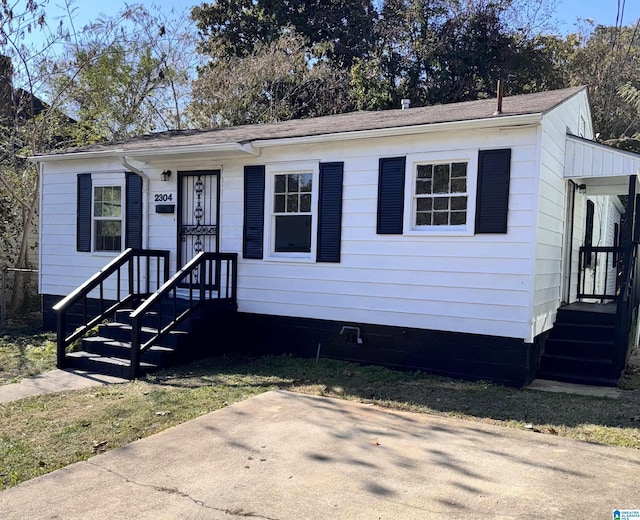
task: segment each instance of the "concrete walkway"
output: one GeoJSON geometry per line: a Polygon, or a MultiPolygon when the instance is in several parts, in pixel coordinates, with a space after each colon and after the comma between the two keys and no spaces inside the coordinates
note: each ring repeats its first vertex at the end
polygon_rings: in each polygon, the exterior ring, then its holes
{"type": "Polygon", "coordinates": [[[518,518],[612,518],[612,510],[640,508],[640,450],[606,447],[530,432],[422,414],[394,412],[362,404],[275,390],[249,399],[131,444],[27,482],[0,493],[0,519],[62,518],[67,519],[214,519],[253,518],[275,520],[480,518],[485,519],[518,518]]]}
{"type": "Polygon", "coordinates": [[[79,370],[62,370],[56,369],[39,375],[22,379],[20,382],[6,385],[0,385],[0,403],[12,401],[32,396],[62,391],[67,391],[115,383],[127,382],[128,380],[106,375],[93,373],[79,370]]]}

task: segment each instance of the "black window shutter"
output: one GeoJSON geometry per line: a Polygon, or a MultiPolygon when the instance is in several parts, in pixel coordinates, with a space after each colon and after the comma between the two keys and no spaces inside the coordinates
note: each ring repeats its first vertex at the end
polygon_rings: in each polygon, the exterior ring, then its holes
{"type": "MultiPolygon", "coordinates": [[[[594,217],[594,211],[595,207],[593,201],[587,199],[586,204],[586,214],[585,233],[584,246],[591,249],[593,241],[594,217]]],[[[590,267],[592,264],[592,256],[591,252],[587,252],[585,259],[585,266],[590,267]]]]}
{"type": "Polygon", "coordinates": [[[405,180],[405,171],[406,157],[397,157],[395,158],[381,158],[379,161],[379,174],[377,220],[377,234],[403,234],[403,228],[404,194],[405,180]]]}
{"type": "MultiPolygon", "coordinates": [[[[614,223],[614,241],[613,245],[616,249],[619,247],[620,243],[620,227],[618,223],[614,223]]],[[[611,268],[615,268],[617,264],[618,260],[618,255],[617,251],[614,251],[614,255],[613,253],[611,268]]]]}
{"type": "Polygon", "coordinates": [[[257,165],[255,166],[245,166],[244,171],[244,217],[243,240],[243,257],[253,259],[263,259],[263,253],[264,208],[265,184],[265,165],[257,165]]]}
{"type": "Polygon", "coordinates": [[[478,178],[476,202],[476,233],[507,233],[508,202],[509,194],[511,149],[499,149],[497,150],[484,150],[479,152],[478,163],[478,178]]]}
{"type": "Polygon", "coordinates": [[[142,205],[142,199],[143,179],[136,173],[126,172],[126,218],[125,231],[126,235],[125,244],[125,248],[133,248],[135,249],[142,248],[142,222],[143,218],[142,205]]]}
{"type": "Polygon", "coordinates": [[[342,209],[343,162],[333,162],[331,163],[320,163],[319,168],[319,191],[318,214],[317,249],[317,262],[340,262],[341,225],[342,209]]]}
{"type": "Polygon", "coordinates": [[[91,252],[91,247],[92,195],[92,183],[91,174],[77,174],[77,251],[84,252],[91,252]]]}

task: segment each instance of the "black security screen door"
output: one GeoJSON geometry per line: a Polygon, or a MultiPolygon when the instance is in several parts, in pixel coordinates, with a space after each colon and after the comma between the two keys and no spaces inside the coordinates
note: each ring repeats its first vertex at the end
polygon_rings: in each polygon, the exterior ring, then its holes
{"type": "Polygon", "coordinates": [[[218,225],[219,215],[219,197],[220,171],[194,171],[178,172],[178,198],[180,206],[178,210],[178,268],[184,265],[200,252],[217,252],[219,245],[218,225]]]}

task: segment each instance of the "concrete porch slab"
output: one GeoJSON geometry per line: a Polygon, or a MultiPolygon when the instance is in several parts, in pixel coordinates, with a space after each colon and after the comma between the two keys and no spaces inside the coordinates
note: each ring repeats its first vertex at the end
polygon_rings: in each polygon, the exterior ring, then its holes
{"type": "Polygon", "coordinates": [[[601,387],[568,383],[541,379],[536,379],[529,384],[525,389],[558,393],[564,393],[587,396],[598,397],[603,397],[617,399],[621,397],[622,393],[620,389],[609,387],[601,387]]]}

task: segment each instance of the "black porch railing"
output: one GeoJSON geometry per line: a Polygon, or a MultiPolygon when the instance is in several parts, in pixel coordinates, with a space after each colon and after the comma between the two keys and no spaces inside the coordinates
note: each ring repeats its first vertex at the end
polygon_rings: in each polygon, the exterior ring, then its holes
{"type": "Polygon", "coordinates": [[[579,300],[592,299],[602,302],[610,302],[616,305],[615,338],[615,348],[613,359],[616,370],[621,371],[625,368],[630,348],[630,342],[634,337],[633,324],[640,301],[640,263],[638,259],[638,243],[634,241],[626,247],[581,247],[579,254],[578,289],[577,297],[579,300]]]}
{"type": "Polygon", "coordinates": [[[628,252],[625,256],[624,265],[624,271],[621,278],[620,291],[617,302],[615,331],[616,329],[616,337],[615,342],[616,346],[614,363],[615,367],[621,371],[625,368],[630,350],[630,342],[634,340],[634,336],[635,330],[632,329],[634,318],[638,318],[636,313],[640,300],[640,262],[638,262],[638,245],[635,241],[629,248],[628,252]]]}
{"type": "Polygon", "coordinates": [[[136,249],[128,248],[101,270],[54,306],[53,310],[57,313],[57,365],[60,369],[65,367],[66,348],[73,342],[86,334],[89,330],[102,321],[109,318],[119,309],[137,299],[146,297],[163,284],[169,277],[169,251],[136,249]],[[70,333],[67,329],[68,315],[72,310],[79,315],[80,326],[70,333]],[[95,300],[97,305],[90,305],[90,300],[95,300]]]}
{"type": "Polygon", "coordinates": [[[618,298],[620,282],[620,267],[623,251],[622,247],[596,247],[586,246],[580,248],[579,253],[578,282],[577,299],[597,299],[602,302],[609,301],[614,301],[618,298]]]}
{"type": "Polygon", "coordinates": [[[139,371],[141,354],[168,334],[187,318],[205,301],[227,302],[236,305],[237,271],[237,253],[221,253],[201,252],[183,267],[130,315],[132,330],[130,377],[135,378],[139,371]],[[143,321],[156,322],[146,333],[143,341],[143,321]]]}

